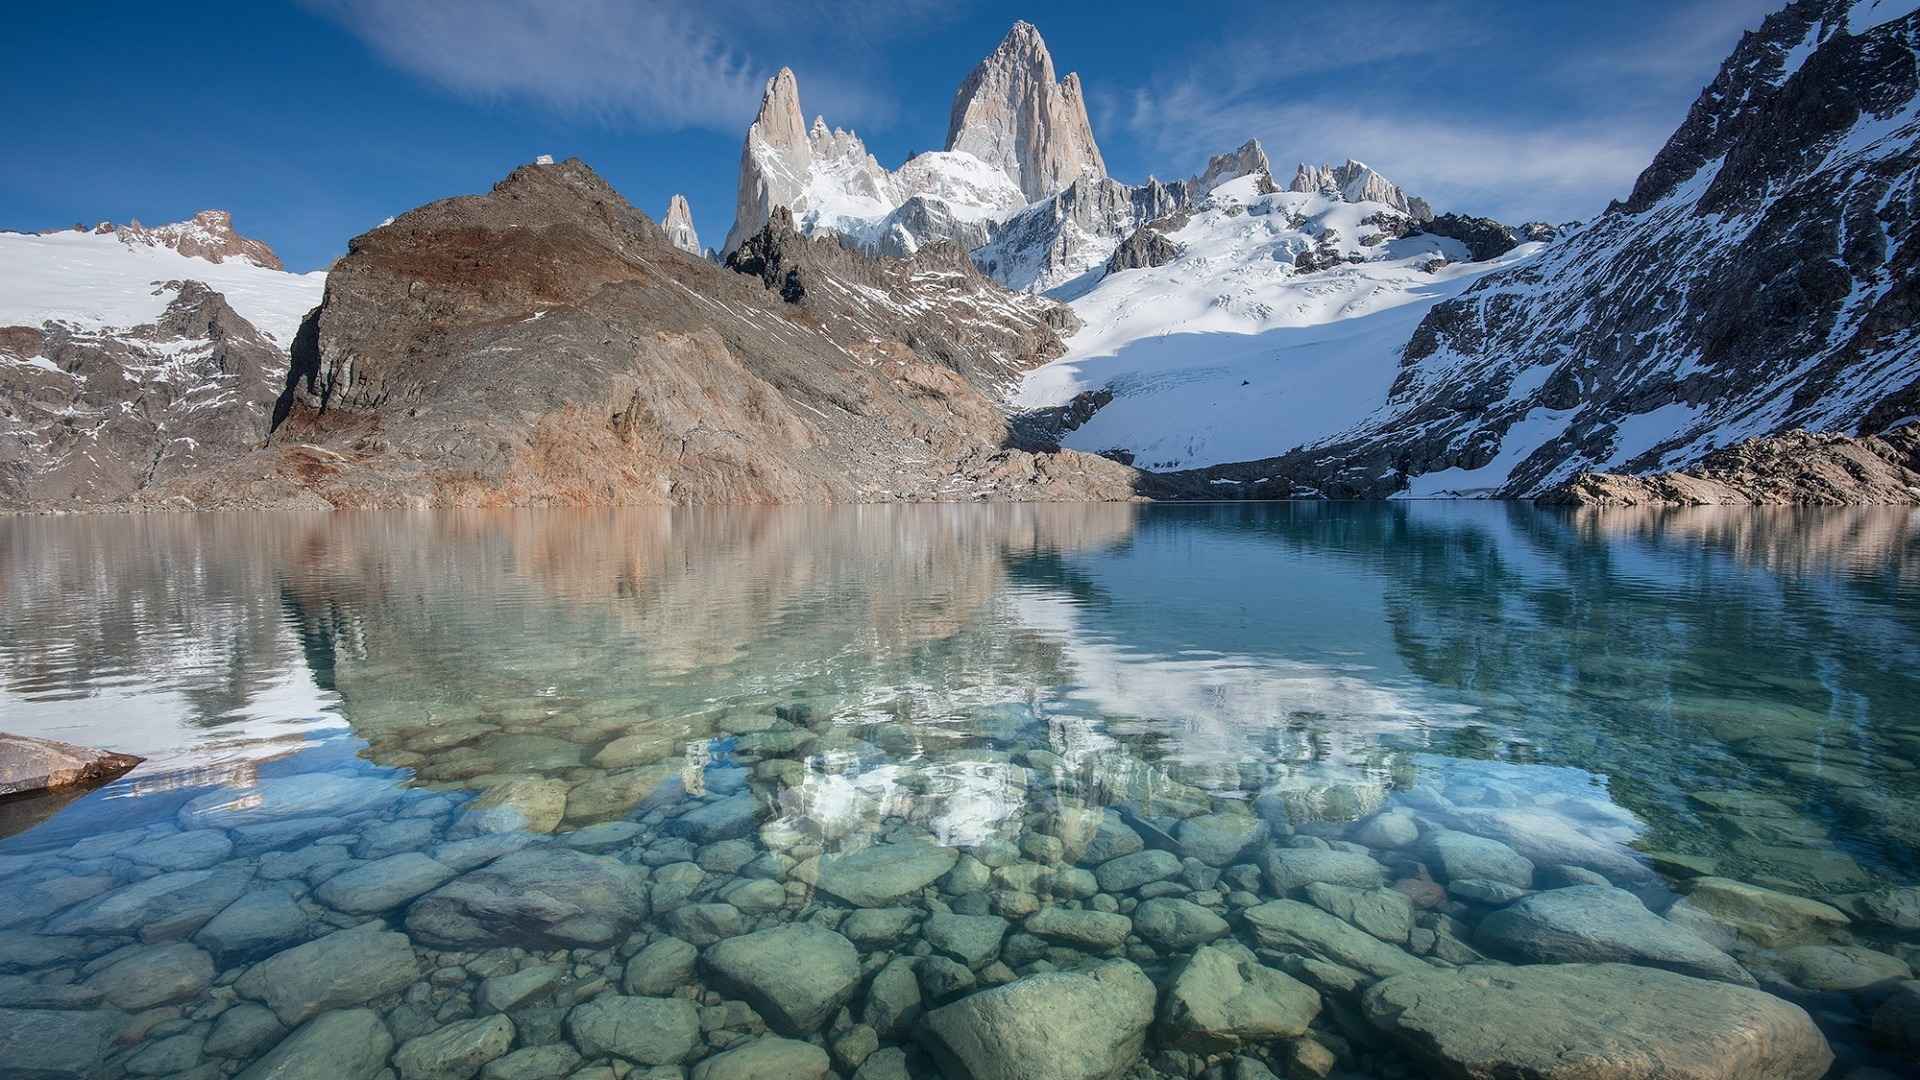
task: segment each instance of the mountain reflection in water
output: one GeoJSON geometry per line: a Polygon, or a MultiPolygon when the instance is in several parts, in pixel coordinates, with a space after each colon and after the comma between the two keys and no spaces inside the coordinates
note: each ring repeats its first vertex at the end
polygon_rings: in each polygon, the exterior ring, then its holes
{"type": "Polygon", "coordinates": [[[1824,840],[1865,865],[1912,865],[1912,786],[1869,782],[1920,757],[1916,720],[1915,518],[1907,512],[1716,510],[1558,513],[1514,505],[1391,505],[861,507],[827,510],[19,519],[6,523],[0,608],[0,727],[145,753],[155,760],[101,795],[106,799],[228,781],[346,727],[366,760],[422,785],[485,789],[517,777],[553,777],[595,793],[567,810],[569,824],[621,816],[658,791],[640,771],[672,761],[680,787],[773,749],[783,755],[777,804],[794,826],[857,847],[918,802],[933,832],[958,844],[1014,835],[1031,792],[1009,748],[1043,746],[1066,791],[1086,801],[1248,798],[1279,783],[1333,813],[1357,813],[1424,775],[1439,786],[1497,763],[1521,776],[1533,765],[1586,801],[1610,806],[1599,839],[1712,851],[1724,845],[1689,812],[1684,794],[1704,782],[1785,785],[1839,826],[1824,840]]]}
{"type": "MultiPolygon", "coordinates": [[[[933,1076],[941,1037],[906,1013],[1041,973],[1126,987],[1135,1029],[1091,1033],[1139,1077],[1201,1074],[1182,1012],[1145,1024],[1194,971],[1247,971],[1318,1009],[1406,974],[1509,959],[1531,978],[1588,980],[1575,997],[1621,995],[1647,966],[1699,976],[1670,991],[1691,1000],[1749,983],[1790,997],[1911,971],[1920,881],[1920,603],[1913,515],[1878,511],[1565,513],[1514,505],[961,506],[656,512],[47,518],[0,521],[0,728],[147,755],[122,779],[79,797],[0,802],[0,1045],[33,1075],[85,1076],[232,1075],[465,1075],[518,1047],[495,1074],[629,1060],[678,1067],[735,1053],[802,1055],[821,1076],[826,1051],[764,1034],[827,1039],[854,1080],[933,1076]],[[1643,966],[1565,973],[1595,956],[1643,966]]],[[[1862,999],[1827,998],[1748,1050],[1875,1064],[1862,999]]],[[[1348,1077],[1403,1077],[1421,1066],[1373,1015],[1303,1036],[1348,1077]]],[[[1312,1047],[1234,1036],[1226,1044],[1271,1061],[1312,1047]]],[[[1724,1026],[1739,1008],[1706,1004],[1695,1019],[1724,1026]]],[[[1045,1039],[1089,1036],[1070,1016],[1045,1039]]]]}

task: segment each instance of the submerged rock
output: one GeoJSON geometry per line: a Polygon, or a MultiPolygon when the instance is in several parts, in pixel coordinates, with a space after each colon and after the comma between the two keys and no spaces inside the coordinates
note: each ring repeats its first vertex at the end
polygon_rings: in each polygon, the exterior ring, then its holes
{"type": "Polygon", "coordinates": [[[649,915],[645,869],[563,848],[532,848],[508,854],[445,885],[414,902],[406,917],[407,931],[427,944],[448,949],[496,946],[547,947],[607,946],[636,927],[649,915]]]}
{"type": "Polygon", "coordinates": [[[457,874],[454,870],[421,853],[407,852],[364,864],[330,878],[315,890],[315,897],[333,909],[350,914],[369,914],[393,909],[445,883],[457,874]]]}
{"type": "Polygon", "coordinates": [[[1303,954],[1376,977],[1430,969],[1428,965],[1406,951],[1386,943],[1311,905],[1289,900],[1277,900],[1248,909],[1243,916],[1259,947],[1303,954]]]}
{"type": "Polygon", "coordinates": [[[382,1072],[393,1047],[393,1038],[377,1014],[364,1008],[322,1014],[300,1027],[240,1075],[240,1080],[372,1080],[382,1072]]]}
{"type": "Polygon", "coordinates": [[[830,1073],[831,1063],[827,1052],[807,1042],[777,1037],[764,1037],[701,1061],[692,1071],[690,1080],[824,1080],[830,1073]]]}
{"type": "Polygon", "coordinates": [[[847,855],[825,855],[819,861],[815,883],[820,890],[858,907],[888,907],[930,885],[953,869],[960,855],[956,850],[927,843],[875,845],[847,855]]]}
{"type": "Polygon", "coordinates": [[[51,921],[46,928],[50,934],[137,934],[147,941],[175,940],[192,934],[241,895],[252,873],[246,866],[164,873],[127,886],[80,905],[51,921]]]}
{"type": "Polygon", "coordinates": [[[410,939],[375,922],[334,933],[277,954],[247,970],[234,985],[240,996],[267,1004],[284,1024],[295,1025],[326,1010],[358,1005],[406,988],[418,978],[418,965],[410,939]]]}
{"type": "Polygon", "coordinates": [[[1273,892],[1284,897],[1315,882],[1362,889],[1376,888],[1384,884],[1384,868],[1368,856],[1346,851],[1269,847],[1263,860],[1263,868],[1273,892]]]}
{"type": "Polygon", "coordinates": [[[671,1065],[683,1061],[701,1041],[698,1008],[684,998],[663,999],[604,995],[574,1008],[566,1017],[567,1030],[575,1045],[589,1058],[612,1055],[644,1065],[671,1065]]]}
{"type": "Polygon", "coordinates": [[[1115,961],[1081,972],[1037,974],[973,994],[926,1015],[927,1048],[954,1080],[1116,1080],[1135,1064],[1153,1018],[1156,994],[1151,980],[1131,962],[1115,961]]]}
{"type": "Polygon", "coordinates": [[[1431,970],[1385,979],[1365,993],[1362,1006],[1369,1022],[1451,1076],[1504,1080],[1639,1080],[1659,1076],[1696,1080],[1820,1080],[1834,1059],[1826,1040],[1802,1008],[1759,991],[1648,968],[1618,964],[1475,967],[1456,972],[1431,970]]]}
{"type": "Polygon", "coordinates": [[[1837,933],[1845,931],[1850,921],[1844,913],[1828,904],[1734,880],[1708,876],[1689,880],[1686,895],[1669,907],[1667,918],[1709,940],[1739,938],[1766,949],[1828,941],[1837,933]]]}
{"type": "Polygon", "coordinates": [[[212,958],[204,951],[182,941],[137,949],[88,979],[89,987],[100,991],[109,1004],[132,1011],[193,999],[212,983],[215,973],[212,958]]]}
{"type": "Polygon", "coordinates": [[[400,1047],[393,1060],[402,1080],[467,1080],[484,1065],[505,1054],[514,1039],[515,1027],[506,1016],[497,1014],[486,1018],[454,1022],[426,1035],[410,1040],[400,1047]]]}
{"type": "Polygon", "coordinates": [[[1604,886],[1574,886],[1531,895],[1489,915],[1476,930],[1475,942],[1494,955],[1527,963],[1622,962],[1659,968],[1683,974],[1753,986],[1754,978],[1731,957],[1695,934],[1652,913],[1630,892],[1604,886]]]}
{"type": "Polygon", "coordinates": [[[176,815],[182,829],[222,828],[286,819],[347,814],[385,804],[399,793],[394,781],[380,778],[320,772],[262,779],[252,787],[226,787],[190,800],[176,815]]]}
{"type": "Polygon", "coordinates": [[[1226,1050],[1245,1043],[1256,1043],[1302,1035],[1322,1009],[1318,992],[1284,973],[1261,965],[1250,951],[1238,945],[1201,947],[1174,976],[1167,995],[1162,1024],[1171,1043],[1200,1053],[1226,1050]]]}
{"type": "Polygon", "coordinates": [[[711,981],[724,992],[744,998],[777,1032],[803,1036],[817,1030],[852,996],[861,976],[858,954],[846,937],[812,925],[796,924],[730,938],[709,948],[703,963],[711,981]]]}
{"type": "Polygon", "coordinates": [[[125,1014],[109,1009],[70,1011],[0,1008],[0,1060],[12,1075],[60,1080],[87,1080],[100,1075],[101,1064],[115,1035],[128,1020],[125,1014]]]}

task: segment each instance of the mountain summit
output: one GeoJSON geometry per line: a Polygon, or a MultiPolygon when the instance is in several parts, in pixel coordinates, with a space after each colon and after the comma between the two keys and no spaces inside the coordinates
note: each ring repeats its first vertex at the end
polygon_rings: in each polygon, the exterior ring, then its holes
{"type": "Polygon", "coordinates": [[[1024,21],[1016,22],[996,49],[976,67],[956,91],[950,117],[947,150],[968,152],[1004,172],[1019,185],[1028,202],[1045,198],[1081,177],[1105,177],[1106,167],[1093,135],[1078,74],[1071,73],[1056,83],[1053,60],[1037,28],[1024,21]]]}
{"type": "Polygon", "coordinates": [[[208,208],[198,212],[190,220],[149,227],[134,219],[123,226],[104,220],[90,228],[77,224],[70,230],[51,230],[55,232],[91,232],[96,235],[113,236],[129,246],[140,245],[170,249],[184,256],[218,264],[228,259],[237,259],[265,269],[283,270],[283,263],[265,242],[241,236],[234,228],[231,212],[208,208]]]}

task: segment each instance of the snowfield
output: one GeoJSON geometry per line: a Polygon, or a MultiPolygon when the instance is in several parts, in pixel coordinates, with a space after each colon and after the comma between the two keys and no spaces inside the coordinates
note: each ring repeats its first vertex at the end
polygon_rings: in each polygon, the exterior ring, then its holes
{"type": "Polygon", "coordinates": [[[289,347],[305,314],[319,304],[324,289],[325,271],[297,274],[264,268],[238,258],[218,264],[184,255],[165,247],[124,243],[114,236],[64,230],[46,235],[0,233],[0,325],[40,326],[43,322],[61,322],[82,330],[122,329],[155,322],[173,299],[176,290],[164,287],[168,281],[198,280],[224,295],[231,308],[280,345],[289,347]]]}
{"type": "Polygon", "coordinates": [[[1028,374],[1014,397],[1018,408],[1062,405],[1081,392],[1106,388],[1115,399],[1062,441],[1067,447],[1090,451],[1129,449],[1137,466],[1155,470],[1192,468],[1271,457],[1343,431],[1382,407],[1401,365],[1400,352],[1431,305],[1459,294],[1483,274],[1529,257],[1543,245],[1523,245],[1499,260],[1470,264],[1461,242],[1428,234],[1392,239],[1375,222],[1398,212],[1384,203],[1343,201],[1326,195],[1291,192],[1258,194],[1256,176],[1222,184],[1184,227],[1167,235],[1183,252],[1167,265],[1075,280],[1052,293],[1067,301],[1086,325],[1069,340],[1067,355],[1028,374]],[[1310,272],[1295,269],[1296,256],[1317,249],[1364,260],[1310,272]]]}

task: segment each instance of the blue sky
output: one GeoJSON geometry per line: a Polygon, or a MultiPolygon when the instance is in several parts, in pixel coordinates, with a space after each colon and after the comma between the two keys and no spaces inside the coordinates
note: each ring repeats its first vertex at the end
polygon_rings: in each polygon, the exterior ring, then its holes
{"type": "Polygon", "coordinates": [[[638,207],[658,218],[672,192],[688,194],[703,241],[718,243],[731,220],[740,143],[766,77],[784,63],[796,69],[805,112],[857,131],[885,166],[943,143],[953,88],[1019,17],[1039,26],[1061,70],[1081,73],[1108,169],[1123,180],[1190,175],[1213,153],[1258,136],[1284,174],[1295,160],[1358,157],[1443,208],[1520,220],[1588,217],[1625,192],[1740,36],[1780,3],[1769,0],[1624,0],[1612,4],[1455,2],[1270,3],[1192,9],[1125,2],[1065,5],[869,0],[708,1],[524,0],[262,0],[256,3],[31,5],[9,13],[8,63],[0,68],[1,130],[11,155],[0,175],[0,229],[38,229],[97,219],[171,221],[208,206],[233,210],[240,230],[270,242],[294,270],[325,266],[353,235],[427,200],[481,190],[540,152],[585,158],[638,207]]]}

